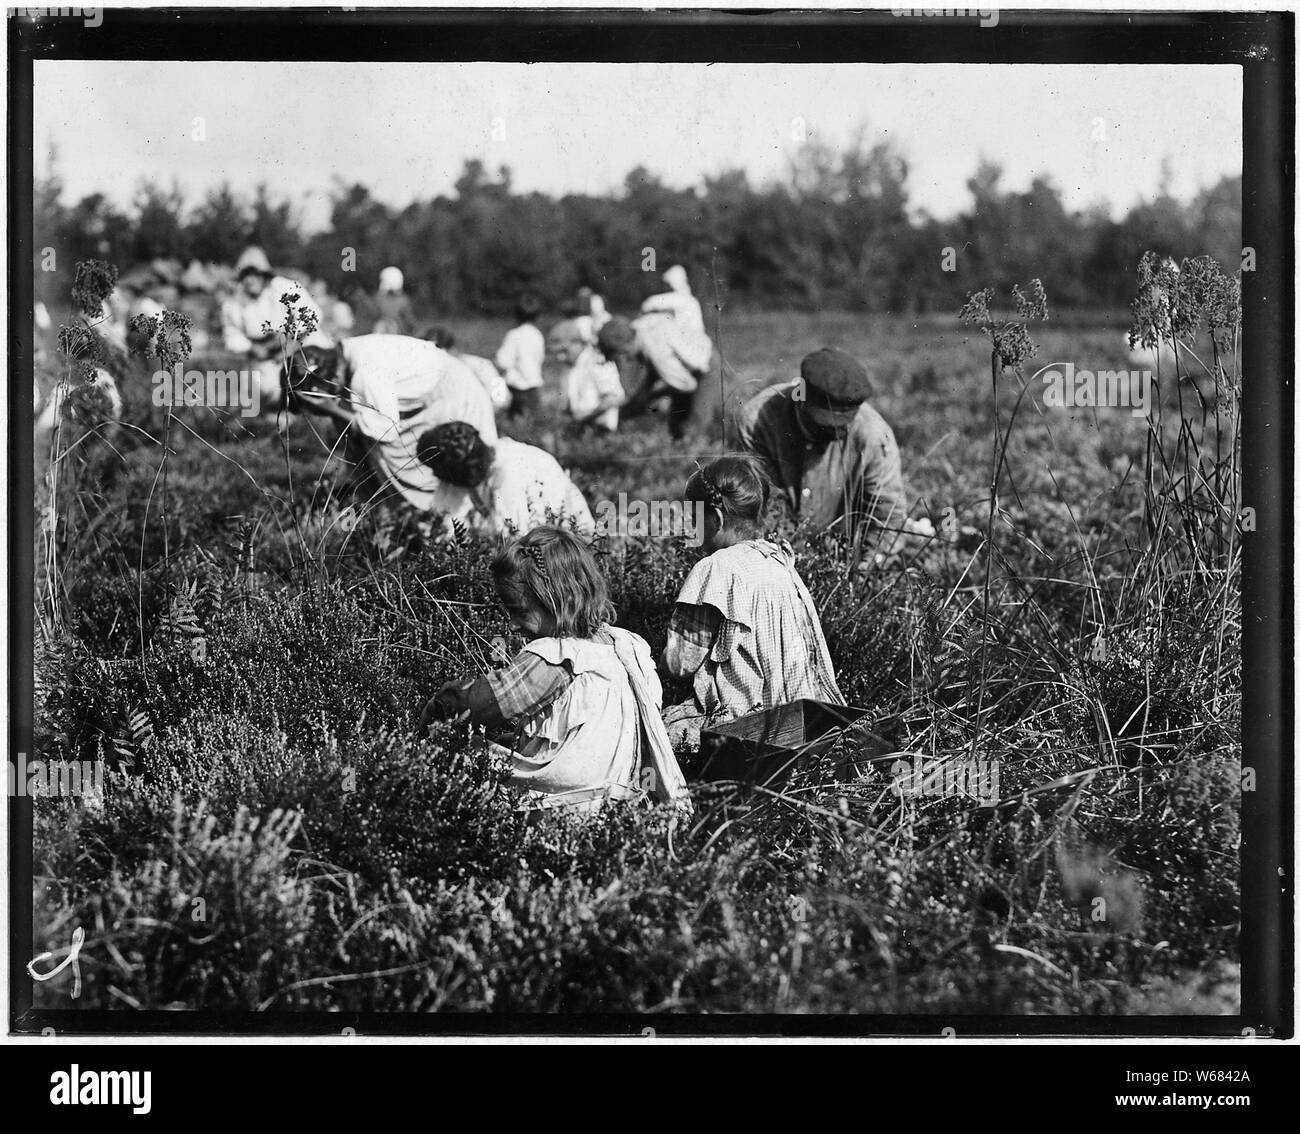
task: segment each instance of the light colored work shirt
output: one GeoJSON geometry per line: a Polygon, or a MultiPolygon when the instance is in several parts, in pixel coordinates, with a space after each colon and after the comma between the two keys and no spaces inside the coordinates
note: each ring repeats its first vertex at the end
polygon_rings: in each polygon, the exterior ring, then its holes
{"type": "Polygon", "coordinates": [[[475,529],[493,536],[523,535],[537,526],[553,524],[569,527],[584,539],[590,540],[595,534],[595,523],[585,498],[554,457],[543,449],[507,438],[500,438],[495,442],[493,465],[484,484],[473,490],[447,486],[446,497],[455,507],[448,514],[475,529]]]}
{"type": "MultiPolygon", "coordinates": [[[[548,637],[530,641],[523,652],[541,660],[561,682],[558,696],[547,690],[548,703],[541,707],[531,698],[524,698],[511,722],[522,723],[520,742],[511,752],[511,785],[524,791],[531,806],[563,806],[571,800],[585,804],[591,792],[633,791],[641,764],[642,717],[627,672],[612,643],[611,632],[633,639],[646,680],[654,682],[657,707],[662,697],[646,643],[629,632],[603,626],[594,639],[548,637]]],[[[504,687],[509,678],[509,670],[487,676],[494,689],[504,687]]],[[[502,694],[497,700],[506,705],[511,699],[502,694]]]]}
{"type": "Polygon", "coordinates": [[[618,407],[626,398],[617,366],[608,360],[594,346],[586,346],[566,375],[566,390],[569,412],[577,421],[592,419],[595,424],[612,431],[618,428],[619,414],[618,407]],[[603,401],[614,403],[592,418],[603,401]]]}
{"type": "Polygon", "coordinates": [[[891,427],[871,405],[862,403],[844,440],[823,441],[808,435],[798,415],[798,405],[792,396],[799,383],[795,380],[764,389],[742,408],[738,421],[741,444],[758,458],[794,517],[820,529],[836,526],[851,540],[865,522],[864,539],[883,529],[902,530],[907,508],[900,453],[891,427]]]}
{"type": "Polygon", "coordinates": [[[456,357],[471,370],[487,392],[494,408],[498,411],[509,406],[511,399],[509,388],[494,363],[483,357],[466,354],[457,354],[456,357]]]}
{"type": "Polygon", "coordinates": [[[241,289],[222,305],[223,344],[226,350],[241,354],[251,354],[255,345],[264,347],[277,341],[277,332],[285,324],[286,306],[279,301],[282,295],[296,293],[299,299],[292,305],[300,311],[304,308],[315,314],[317,331],[322,330],[322,312],[304,285],[278,275],[269,281],[257,298],[250,298],[241,289]],[[268,323],[273,331],[269,335],[264,329],[268,323]]]}
{"type": "Polygon", "coordinates": [[[507,384],[511,389],[520,390],[534,389],[543,386],[542,370],[546,354],[545,338],[540,330],[532,323],[525,323],[512,328],[505,336],[495,358],[495,363],[504,376],[507,384]]]}
{"type": "Polygon", "coordinates": [[[464,364],[430,342],[410,337],[380,334],[361,336],[343,341],[342,348],[349,372],[349,402],[354,418],[348,430],[366,441],[368,459],[409,504],[421,511],[447,511],[458,503],[459,488],[440,481],[416,454],[420,435],[440,424],[462,420],[475,427],[487,445],[498,441],[491,402],[481,383],[464,364]]]}

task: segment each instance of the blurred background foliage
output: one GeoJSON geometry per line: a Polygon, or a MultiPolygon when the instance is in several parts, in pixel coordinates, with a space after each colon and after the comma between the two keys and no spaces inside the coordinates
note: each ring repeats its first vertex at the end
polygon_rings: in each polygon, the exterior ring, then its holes
{"type": "MultiPolygon", "coordinates": [[[[275,265],[325,280],[336,294],[374,290],[382,266],[401,265],[415,305],[441,316],[508,314],[520,289],[533,289],[552,306],[584,284],[603,294],[614,311],[636,306],[647,292],[642,250],[653,247],[658,272],[676,261],[687,266],[702,297],[737,309],[828,310],[900,313],[954,310],[977,285],[1005,290],[1032,275],[1041,277],[1057,308],[1114,308],[1126,306],[1140,253],[1147,250],[1178,257],[1201,251],[1230,266],[1240,261],[1241,177],[1225,178],[1184,204],[1166,186],[1116,220],[1103,203],[1072,213],[1052,180],[1040,176],[1022,193],[1005,187],[999,165],[984,161],[969,180],[970,206],[954,218],[938,219],[909,207],[908,164],[892,142],[871,140],[864,132],[844,151],[810,138],[796,153],[784,177],[756,187],[742,170],[723,172],[692,188],[675,189],[641,166],[628,172],[619,193],[608,196],[525,194],[514,191],[510,169],[467,160],[452,195],[414,201],[401,208],[376,199],[360,181],[321,188],[332,200],[330,229],[306,234],[294,206],[259,186],[249,195],[224,184],[191,201],[176,187],[143,182],[126,210],[99,193],[67,202],[57,172],[35,186],[35,249],[53,247],[66,262],[94,258],[127,267],[157,259],[232,263],[247,244],[261,245],[275,265]],[[344,248],[355,249],[355,271],[344,271],[344,248]],[[954,270],[944,270],[944,249],[955,249],[954,270]]],[[[56,274],[37,271],[37,297],[48,304],[61,298],[56,274]]]]}

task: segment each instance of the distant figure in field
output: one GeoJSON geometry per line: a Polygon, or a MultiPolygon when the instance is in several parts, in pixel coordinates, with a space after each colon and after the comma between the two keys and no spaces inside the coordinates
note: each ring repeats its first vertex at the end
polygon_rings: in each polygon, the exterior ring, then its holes
{"type": "Polygon", "coordinates": [[[640,316],[632,324],[637,340],[636,353],[643,365],[644,378],[629,399],[624,413],[629,418],[641,415],[654,401],[666,396],[669,401],[668,421],[670,434],[674,439],[682,439],[690,421],[700,381],[707,375],[714,347],[705,330],[701,306],[691,291],[685,269],[675,264],[662,275],[670,290],[650,297],[643,302],[640,316]]]}
{"type": "Polygon", "coordinates": [[[43,301],[37,300],[34,305],[33,311],[34,333],[34,361],[39,365],[44,363],[48,356],[47,340],[52,329],[53,324],[47,308],[43,301]]]}
{"type": "MultiPolygon", "coordinates": [[[[600,295],[591,292],[589,299],[591,326],[593,334],[597,335],[600,331],[612,318],[606,307],[605,302],[600,295]]],[[[591,289],[583,289],[589,291],[591,289]]]]}
{"type": "Polygon", "coordinates": [[[691,290],[686,270],[681,265],[674,265],[664,272],[662,278],[669,288],[667,292],[651,295],[642,304],[642,313],[665,312],[672,315],[680,327],[701,334],[706,333],[701,306],[691,290]]]}
{"type": "MultiPolygon", "coordinates": [[[[60,380],[43,400],[39,386],[34,384],[34,438],[35,452],[43,456],[49,451],[52,438],[61,418],[70,418],[79,426],[101,437],[108,437],[121,417],[123,404],[116,380],[111,372],[103,366],[94,366],[92,379],[79,379],[76,385],[60,380]]],[[[63,444],[67,446],[71,443],[65,433],[63,444]]]]}
{"type": "Polygon", "coordinates": [[[516,306],[516,324],[505,336],[493,360],[511,392],[509,416],[513,418],[535,414],[539,410],[546,350],[545,338],[537,325],[537,319],[541,311],[541,302],[535,295],[525,294],[520,297],[516,306]]]}
{"type": "Polygon", "coordinates": [[[341,293],[341,298],[349,307],[353,316],[353,333],[357,335],[371,333],[379,317],[378,309],[373,295],[359,284],[353,284],[344,288],[341,293]]]}
{"type": "Polygon", "coordinates": [[[573,320],[578,326],[585,342],[592,345],[596,344],[598,331],[609,321],[610,317],[602,297],[594,293],[591,288],[584,286],[579,288],[575,300],[565,304],[562,313],[565,317],[573,320]]]}
{"type": "Polygon", "coordinates": [[[377,313],[372,333],[408,335],[413,331],[414,319],[411,301],[404,291],[404,275],[398,267],[390,266],[384,268],[380,273],[378,290],[374,300],[377,313]]]}
{"type": "Polygon", "coordinates": [[[861,539],[863,549],[873,548],[888,531],[934,535],[929,520],[909,521],[899,450],[891,427],[867,401],[873,390],[867,370],[847,352],[825,347],[802,359],[799,379],[766,388],[743,407],[738,422],[742,445],[757,458],[793,517],[820,529],[835,527],[850,540],[861,539]]]}
{"type": "Polygon", "coordinates": [[[567,367],[565,386],[568,410],[576,425],[612,433],[618,428],[619,410],[625,399],[617,366],[606,358],[598,346],[587,343],[577,322],[565,319],[553,327],[547,338],[548,350],[559,363],[567,367]]]}
{"type": "Polygon", "coordinates": [[[500,411],[509,408],[511,401],[511,393],[504,379],[493,362],[483,357],[464,353],[455,347],[456,340],[453,332],[445,326],[438,325],[431,328],[424,337],[462,362],[474,373],[487,392],[495,410],[500,411]]]}
{"type": "Polygon", "coordinates": [[[537,447],[503,437],[489,444],[473,426],[463,421],[439,425],[421,436],[416,449],[420,458],[443,483],[462,489],[460,500],[448,491],[447,519],[465,523],[468,527],[491,536],[516,536],[548,524],[570,529],[589,541],[594,536],[595,524],[585,498],[552,455],[537,447]]]}
{"type": "Polygon", "coordinates": [[[426,341],[404,336],[374,334],[347,339],[334,348],[308,347],[294,354],[287,380],[290,407],[333,418],[345,433],[344,457],[354,468],[353,491],[363,498],[396,499],[421,512],[451,512],[463,504],[463,488],[442,483],[418,455],[418,439],[436,426],[453,421],[470,423],[488,444],[495,444],[497,436],[491,402],[479,381],[463,363],[426,341]]]}
{"type": "Polygon", "coordinates": [[[294,343],[285,344],[277,330],[285,324],[286,308],[280,301],[283,295],[298,294],[295,309],[314,315],[318,330],[302,341],[316,345],[325,345],[329,342],[321,329],[322,313],[303,285],[274,273],[265,254],[260,248],[254,246],[244,250],[235,266],[237,288],[235,294],[226,300],[222,308],[222,331],[225,350],[244,356],[251,363],[260,388],[260,403],[263,408],[279,406],[282,396],[280,376],[282,351],[292,351],[294,343]]]}
{"type": "Polygon", "coordinates": [[[311,291],[324,315],[324,330],[333,342],[353,336],[355,330],[355,315],[350,304],[342,298],[334,295],[326,280],[318,279],[312,283],[311,291]]]}

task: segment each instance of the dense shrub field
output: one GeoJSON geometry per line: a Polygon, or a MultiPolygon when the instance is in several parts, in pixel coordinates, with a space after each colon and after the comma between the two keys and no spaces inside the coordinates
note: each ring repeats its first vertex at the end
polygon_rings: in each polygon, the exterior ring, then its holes
{"type": "MultiPolygon", "coordinates": [[[[972,800],[896,791],[886,762],[836,781],[833,752],[779,791],[699,784],[690,818],[624,804],[593,820],[521,817],[478,738],[461,729],[416,736],[418,709],[441,682],[489,667],[494,637],[509,636],[477,542],[430,543],[410,518],[380,508],[358,513],[334,489],[343,475],[308,421],[247,420],[151,406],[147,361],[123,376],[124,421],[68,451],[87,426],[67,421],[54,456],[38,453],[38,510],[58,498],[38,551],[37,756],[109,760],[106,790],[92,798],[37,801],[36,950],[65,950],[72,926],[85,927],[80,1007],[371,1010],[931,1013],[942,1020],[972,1013],[1232,1012],[1237,1009],[1240,533],[1235,495],[1236,340],[1196,347],[1207,374],[1164,385],[1153,425],[1123,409],[1052,409],[1032,372],[1058,358],[1091,369],[1128,366],[1120,325],[1088,328],[1029,322],[1039,354],[997,371],[989,350],[1008,346],[1004,321],[976,312],[973,323],[783,314],[724,317],[714,333],[724,352],[710,431],[675,445],[654,417],[598,440],[566,431],[552,380],[544,420],[520,438],[551,446],[590,498],[675,499],[697,458],[730,445],[723,417],[740,396],[793,373],[806,350],[840,344],[873,365],[881,392],[874,402],[896,429],[917,514],[931,515],[941,538],[911,542],[865,575],[848,568],[849,550],[816,533],[788,530],[822,618],[844,692],[898,754],[997,763],[1003,808],[978,810],[972,800]],[[1022,794],[1069,776],[1055,792],[1022,794]]],[[[671,601],[697,550],[633,540],[603,554],[621,622],[661,650],[671,601]]],[[[469,320],[456,328],[464,348],[490,354],[503,326],[469,320]]],[[[38,1004],[71,1007],[66,981],[38,985],[38,1004]]]]}

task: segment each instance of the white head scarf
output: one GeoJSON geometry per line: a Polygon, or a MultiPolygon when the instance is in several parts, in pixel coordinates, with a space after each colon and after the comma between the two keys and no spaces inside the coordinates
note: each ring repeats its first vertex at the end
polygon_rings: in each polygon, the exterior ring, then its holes
{"type": "Polygon", "coordinates": [[[685,269],[679,265],[673,265],[664,272],[662,278],[671,290],[678,293],[689,294],[691,291],[685,269]]]}
{"type": "Polygon", "coordinates": [[[404,277],[402,271],[394,266],[388,266],[381,271],[379,279],[379,292],[384,293],[397,293],[402,291],[404,286],[404,277]]]}

